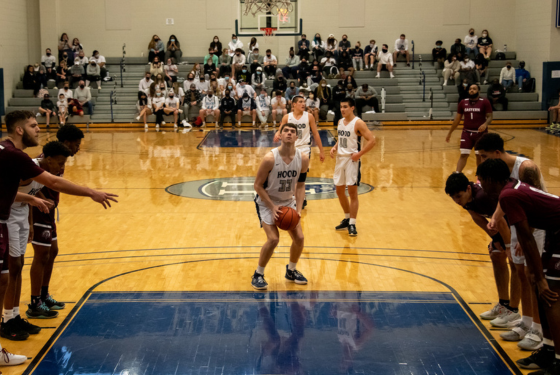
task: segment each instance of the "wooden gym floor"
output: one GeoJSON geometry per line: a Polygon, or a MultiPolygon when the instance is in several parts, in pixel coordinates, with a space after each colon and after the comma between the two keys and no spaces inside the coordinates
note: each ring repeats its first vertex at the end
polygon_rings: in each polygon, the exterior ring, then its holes
{"type": "MultiPolygon", "coordinates": [[[[34,360],[15,368],[1,367],[4,374],[30,373],[76,315],[91,292],[252,292],[250,281],[265,234],[259,227],[253,201],[195,199],[171,194],[165,188],[187,181],[254,176],[267,147],[204,147],[215,131],[182,133],[169,131],[156,133],[152,127],[149,132],[95,131],[86,134],[81,151],[67,163],[66,179],[119,194],[119,203],[107,210],[87,199],[62,195],[58,227],[59,253],[51,284],[51,292],[57,300],[69,302],[58,319],[31,322],[47,328],[24,342],[12,342],[2,339],[2,345],[12,352],[26,355],[34,360]]],[[[298,267],[310,281],[306,288],[285,283],[283,276],[291,242],[285,232],[281,234],[280,246],[266,270],[269,291],[294,291],[451,293],[481,333],[487,335],[501,357],[508,363],[531,354],[517,349],[516,343],[506,343],[499,339],[500,331],[490,331],[488,322],[479,323],[478,314],[492,307],[497,299],[487,248],[488,238],[471,220],[467,213],[444,194],[445,180],[455,168],[459,153],[458,147],[460,131],[455,132],[450,144],[445,143],[446,130],[377,130],[377,146],[362,159],[362,182],[374,186],[373,190],[361,195],[356,239],[334,229],[343,216],[337,199],[310,200],[302,218],[305,249],[298,267]]],[[[551,193],[560,194],[560,138],[532,129],[495,129],[506,141],[506,150],[531,157],[540,167],[551,193]]],[[[321,165],[317,148],[313,148],[309,177],[332,179],[335,162],[329,156],[321,165]]],[[[28,245],[20,310],[24,311],[30,298],[29,269],[34,250],[28,245]]],[[[474,180],[475,162],[472,154],[464,173],[474,180]]],[[[54,138],[54,133],[41,132],[41,145],[54,138]]],[[[40,148],[28,150],[29,155],[38,155],[40,148]]],[[[102,314],[98,319],[112,319],[102,314]]]]}

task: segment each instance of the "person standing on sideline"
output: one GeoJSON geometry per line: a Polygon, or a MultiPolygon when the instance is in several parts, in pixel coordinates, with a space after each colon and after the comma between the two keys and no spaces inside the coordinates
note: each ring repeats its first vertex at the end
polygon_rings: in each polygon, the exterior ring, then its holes
{"type": "Polygon", "coordinates": [[[329,153],[333,159],[336,152],[337,154],[334,175],[334,183],[336,187],[336,192],[345,215],[345,217],[335,229],[340,230],[347,229],[350,236],[357,236],[356,222],[359,205],[358,196],[358,188],[361,176],[360,170],[361,164],[360,158],[374,147],[376,143],[376,138],[370,131],[364,121],[354,115],[355,103],[352,98],[345,98],[340,102],[342,117],[338,124],[338,141],[329,153]],[[367,141],[366,145],[362,148],[361,141],[362,136],[367,141]],[[350,203],[346,195],[346,187],[350,197],[350,203]]]}
{"type": "MultiPolygon", "coordinates": [[[[298,130],[295,124],[287,123],[280,126],[280,137],[281,145],[267,153],[259,167],[254,185],[256,193],[255,202],[259,221],[267,236],[267,240],[261,249],[258,266],[252,277],[252,288],[259,290],[267,290],[268,284],[264,278],[264,271],[279,242],[279,232],[275,222],[281,212],[280,207],[289,207],[297,211],[301,215],[305,193],[305,182],[310,159],[294,146],[297,139],[298,130]]],[[[304,240],[301,223],[289,232],[292,239],[289,263],[286,267],[285,278],[289,281],[302,285],[307,284],[307,279],[295,268],[303,250],[304,240]]]]}
{"type": "MultiPolygon", "coordinates": [[[[464,120],[463,131],[461,136],[460,151],[460,157],[458,161],[456,171],[461,173],[466,165],[469,156],[476,143],[482,136],[488,132],[488,128],[493,118],[492,106],[488,100],[480,97],[480,89],[478,85],[472,84],[469,88],[469,98],[461,101],[458,106],[456,117],[450,129],[445,141],[449,144],[452,133],[458,127],[464,115],[464,120]]],[[[480,158],[477,151],[475,151],[477,162],[477,167],[480,163],[480,158]]]]}

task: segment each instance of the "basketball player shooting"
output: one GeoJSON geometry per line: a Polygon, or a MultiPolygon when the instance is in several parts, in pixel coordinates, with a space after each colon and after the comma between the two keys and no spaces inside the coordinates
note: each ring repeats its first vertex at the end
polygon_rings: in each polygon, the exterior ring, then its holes
{"type": "MultiPolygon", "coordinates": [[[[305,182],[310,159],[294,146],[297,139],[298,129],[295,124],[289,123],[280,126],[280,137],[281,145],[267,153],[259,167],[254,185],[257,195],[255,200],[259,221],[267,236],[267,240],[261,250],[258,266],[252,278],[252,285],[254,289],[261,290],[267,289],[268,285],[264,278],[264,271],[279,241],[279,230],[275,223],[281,212],[281,207],[289,207],[296,210],[299,216],[301,212],[305,193],[305,182]]],[[[290,250],[290,260],[286,268],[285,278],[289,281],[299,284],[307,284],[307,279],[295,268],[303,250],[304,238],[300,222],[296,227],[288,232],[292,238],[292,244],[290,250]]]]}

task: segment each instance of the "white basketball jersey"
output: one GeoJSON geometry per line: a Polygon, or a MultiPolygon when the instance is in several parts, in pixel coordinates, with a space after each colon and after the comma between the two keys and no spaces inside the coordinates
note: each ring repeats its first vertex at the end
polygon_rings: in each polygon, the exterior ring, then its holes
{"type": "Polygon", "coordinates": [[[304,111],[303,114],[299,120],[295,119],[293,112],[289,113],[288,118],[288,123],[294,123],[297,127],[297,133],[298,137],[295,143],[296,148],[304,148],[308,149],[311,144],[311,131],[309,123],[309,116],[308,112],[304,111]]]}
{"type": "MultiPolygon", "coordinates": [[[[279,153],[278,147],[271,150],[274,156],[274,165],[267,178],[264,187],[273,202],[279,204],[291,202],[294,198],[296,187],[302,167],[302,160],[301,151],[297,149],[294,157],[290,164],[286,164],[279,153]]],[[[258,203],[262,203],[260,197],[258,197],[258,203]]]]}
{"type": "Polygon", "coordinates": [[[344,119],[341,119],[338,124],[338,156],[349,156],[360,151],[361,147],[360,143],[361,137],[356,134],[355,127],[356,122],[359,120],[359,117],[355,117],[348,125],[344,125],[344,119]]]}
{"type": "MultiPolygon", "coordinates": [[[[515,179],[520,180],[519,171],[521,164],[525,161],[530,159],[523,157],[519,157],[518,155],[515,162],[511,172],[510,177],[515,179]]],[[[542,174],[540,174],[540,181],[542,188],[543,191],[547,192],[546,186],[542,174]]]]}
{"type": "MultiPolygon", "coordinates": [[[[41,190],[44,185],[41,184],[33,180],[27,185],[18,187],[18,192],[19,192],[34,196],[41,190]]],[[[27,204],[22,202],[14,202],[12,205],[12,209],[20,209],[23,207],[27,206],[27,204]]],[[[34,164],[39,165],[39,159],[31,159],[36,163],[34,164]]]]}

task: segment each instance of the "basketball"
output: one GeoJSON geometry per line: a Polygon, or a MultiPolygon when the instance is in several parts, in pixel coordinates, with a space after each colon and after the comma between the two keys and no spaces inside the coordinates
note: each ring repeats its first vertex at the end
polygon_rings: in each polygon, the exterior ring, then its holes
{"type": "Polygon", "coordinates": [[[280,207],[281,211],[282,211],[279,215],[278,219],[275,221],[275,225],[280,229],[288,231],[294,229],[298,224],[300,219],[297,211],[289,207],[280,207]]]}

